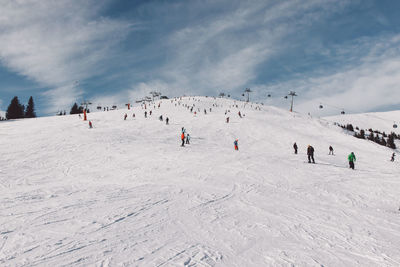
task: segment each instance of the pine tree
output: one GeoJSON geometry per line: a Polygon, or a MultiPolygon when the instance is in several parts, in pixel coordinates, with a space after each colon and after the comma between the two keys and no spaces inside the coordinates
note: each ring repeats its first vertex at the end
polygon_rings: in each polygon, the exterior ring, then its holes
{"type": "Polygon", "coordinates": [[[396,144],[395,146],[394,139],[395,133],[392,132],[389,136],[388,134],[387,146],[393,149],[396,149],[396,144]]]}
{"type": "Polygon", "coordinates": [[[347,124],[346,129],[353,132],[354,130],[353,125],[351,124],[347,124]]]}
{"type": "Polygon", "coordinates": [[[384,137],[382,137],[381,142],[382,145],[385,146],[387,145],[387,143],[384,137]]]}
{"type": "Polygon", "coordinates": [[[11,101],[11,102],[7,109],[6,118],[9,119],[15,119],[24,118],[24,106],[20,104],[20,103],[17,96],[15,96],[11,101]]]}
{"type": "Polygon", "coordinates": [[[78,108],[77,102],[76,104],[75,102],[70,111],[70,114],[77,114],[81,113],[79,109],[78,108]]]}
{"type": "Polygon", "coordinates": [[[35,110],[34,109],[34,105],[33,98],[32,96],[29,98],[28,105],[26,108],[25,114],[25,118],[35,118],[36,116],[35,110]]]}
{"type": "Polygon", "coordinates": [[[368,137],[368,140],[373,141],[374,141],[374,134],[371,130],[370,133],[368,137]]]}
{"type": "Polygon", "coordinates": [[[365,132],[362,128],[360,131],[359,138],[361,139],[365,139],[365,132]]]}

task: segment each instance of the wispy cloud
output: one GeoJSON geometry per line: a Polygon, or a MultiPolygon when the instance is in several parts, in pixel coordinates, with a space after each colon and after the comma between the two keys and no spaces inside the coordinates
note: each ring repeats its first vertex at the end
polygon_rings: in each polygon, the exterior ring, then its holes
{"type": "Polygon", "coordinates": [[[221,12],[212,17],[208,17],[203,21],[198,21],[178,29],[164,37],[167,41],[165,48],[168,54],[168,60],[152,74],[158,79],[167,83],[170,88],[180,88],[182,93],[201,92],[205,94],[214,94],[219,91],[228,91],[237,93],[245,87],[255,84],[262,74],[263,70],[259,66],[269,61],[271,56],[284,52],[286,38],[300,29],[315,22],[325,16],[329,16],[350,2],[346,1],[327,1],[323,3],[319,1],[282,1],[278,2],[270,1],[257,1],[247,2],[233,1],[221,12]]]}
{"type": "Polygon", "coordinates": [[[97,1],[68,1],[64,0],[56,1],[46,0],[14,1],[3,0],[1,4],[0,21],[0,57],[1,63],[13,71],[28,78],[49,89],[45,94],[53,104],[49,109],[59,108],[70,104],[80,93],[72,87],[74,81],[88,78],[101,73],[105,70],[103,63],[113,55],[113,49],[118,42],[123,39],[130,30],[131,24],[126,22],[102,17],[98,15],[99,9],[104,3],[97,1]]]}
{"type": "MultiPolygon", "coordinates": [[[[262,86],[258,91],[269,91],[278,92],[279,98],[290,90],[296,90],[299,94],[296,107],[298,111],[321,115],[327,115],[335,113],[339,113],[342,109],[348,112],[369,111],[378,109],[383,106],[387,106],[394,105],[399,103],[395,96],[398,94],[398,85],[400,82],[400,35],[371,38],[364,38],[357,40],[345,46],[336,47],[334,54],[341,54],[344,58],[359,55],[359,58],[348,61],[340,68],[323,72],[319,71],[311,74],[308,76],[294,79],[271,86],[262,86]],[[326,108],[319,110],[320,103],[326,108]]],[[[278,105],[286,105],[281,100],[278,105]]]]}

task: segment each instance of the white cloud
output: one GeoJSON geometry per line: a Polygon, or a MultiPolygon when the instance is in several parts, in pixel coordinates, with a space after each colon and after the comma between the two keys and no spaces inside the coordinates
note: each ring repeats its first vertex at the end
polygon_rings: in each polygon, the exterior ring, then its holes
{"type": "Polygon", "coordinates": [[[51,105],[50,110],[68,105],[81,93],[72,88],[74,81],[88,78],[105,71],[101,63],[112,56],[113,48],[126,34],[130,30],[131,24],[115,20],[99,17],[97,13],[102,5],[100,1],[34,0],[19,1],[9,0],[2,0],[1,4],[0,19],[0,62],[9,69],[32,80],[45,87],[53,88],[44,94],[50,98],[51,105]]]}
{"type": "Polygon", "coordinates": [[[238,2],[227,6],[224,12],[199,23],[188,25],[167,36],[167,45],[169,61],[156,72],[157,78],[168,84],[169,88],[182,88],[181,93],[200,92],[204,94],[214,94],[219,91],[236,92],[254,83],[256,79],[262,75],[259,65],[268,61],[272,55],[282,52],[285,45],[283,39],[294,33],[300,28],[308,25],[343,8],[348,1],[341,1],[333,0],[323,2],[319,1],[286,1],[282,2],[264,1],[238,2]]]}
{"type": "MultiPolygon", "coordinates": [[[[270,87],[264,86],[258,87],[259,91],[268,91],[279,92],[277,96],[281,96],[292,90],[297,91],[299,95],[296,99],[297,104],[296,109],[301,112],[311,112],[312,114],[325,115],[338,114],[342,108],[346,111],[352,113],[379,109],[380,107],[394,105],[399,103],[397,96],[398,92],[398,84],[400,84],[400,49],[398,48],[400,44],[400,35],[395,36],[372,38],[364,38],[360,40],[356,40],[353,44],[339,48],[344,55],[358,50],[363,56],[355,62],[342,66],[342,69],[337,69],[333,72],[319,73],[306,77],[290,80],[284,83],[280,83],[270,87]],[[325,108],[319,111],[320,102],[325,108]]],[[[288,105],[282,101],[278,101],[277,105],[288,105]]]]}

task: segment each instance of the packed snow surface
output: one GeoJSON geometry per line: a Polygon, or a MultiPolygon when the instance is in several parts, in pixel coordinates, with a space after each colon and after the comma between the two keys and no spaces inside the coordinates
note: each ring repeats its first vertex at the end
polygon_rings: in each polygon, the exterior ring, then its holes
{"type": "Polygon", "coordinates": [[[75,115],[0,122],[0,261],[1,266],[275,266],[400,266],[400,186],[399,163],[389,161],[392,150],[368,141],[356,139],[331,123],[276,108],[230,100],[201,97],[186,97],[179,100],[163,100],[146,106],[153,114],[145,119],[143,107],[87,114],[94,127],[90,130],[87,123],[75,115]],[[182,126],[191,135],[191,144],[181,148],[180,136],[182,126]],[[307,163],[306,146],[314,145],[316,164],[307,163]],[[355,171],[348,168],[347,155],[353,151],[357,158],[355,171]],[[296,140],[300,154],[294,155],[292,145],[296,140]],[[239,142],[239,151],[234,151],[233,142],[237,138],[239,142]],[[328,155],[329,144],[334,147],[335,156],[328,155]],[[191,113],[185,105],[193,106],[197,114],[191,113]],[[237,114],[239,110],[245,115],[242,119],[237,114]],[[171,125],[164,124],[167,116],[171,125]],[[164,118],[163,123],[158,119],[161,114],[164,118]],[[231,122],[225,122],[228,115],[231,122]]]}

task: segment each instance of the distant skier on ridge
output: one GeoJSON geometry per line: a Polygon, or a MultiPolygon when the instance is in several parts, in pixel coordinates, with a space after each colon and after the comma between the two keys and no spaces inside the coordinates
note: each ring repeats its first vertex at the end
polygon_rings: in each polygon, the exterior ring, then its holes
{"type": "Polygon", "coordinates": [[[293,145],[295,155],[296,154],[298,153],[298,147],[296,143],[296,141],[293,145]]]}

